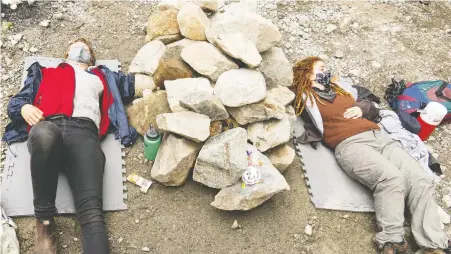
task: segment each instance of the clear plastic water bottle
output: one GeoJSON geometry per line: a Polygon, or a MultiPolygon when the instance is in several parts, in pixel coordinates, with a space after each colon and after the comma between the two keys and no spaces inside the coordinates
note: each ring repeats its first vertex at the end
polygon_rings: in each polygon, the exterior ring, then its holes
{"type": "Polygon", "coordinates": [[[144,136],[144,156],[150,161],[154,161],[158,152],[161,142],[161,136],[157,131],[151,124],[148,130],[144,136]]]}

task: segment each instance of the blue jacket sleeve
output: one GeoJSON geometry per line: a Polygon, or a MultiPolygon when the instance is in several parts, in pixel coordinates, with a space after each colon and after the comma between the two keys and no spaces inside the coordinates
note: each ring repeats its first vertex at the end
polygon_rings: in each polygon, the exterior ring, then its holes
{"type": "Polygon", "coordinates": [[[134,74],[124,74],[124,73],[120,71],[118,72],[113,72],[115,76],[116,82],[123,102],[126,103],[130,102],[134,98],[135,94],[135,78],[134,74]]]}
{"type": "Polygon", "coordinates": [[[42,79],[41,67],[38,62],[35,62],[27,69],[28,73],[23,87],[18,94],[14,95],[10,100],[8,104],[7,111],[8,116],[12,120],[23,120],[21,113],[22,107],[26,104],[33,104],[38,88],[42,79]]]}

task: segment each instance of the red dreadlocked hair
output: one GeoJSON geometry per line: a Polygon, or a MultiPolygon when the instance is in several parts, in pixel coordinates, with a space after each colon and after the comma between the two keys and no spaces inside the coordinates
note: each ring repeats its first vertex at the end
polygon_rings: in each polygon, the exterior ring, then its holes
{"type": "MultiPolygon", "coordinates": [[[[294,76],[293,83],[290,89],[296,94],[294,107],[295,111],[298,116],[302,113],[305,108],[308,99],[311,101],[315,100],[318,103],[325,104],[318,94],[313,90],[312,81],[310,77],[314,74],[313,68],[315,63],[319,61],[324,61],[318,57],[308,57],[303,59],[296,62],[293,68],[293,72],[294,76]],[[306,94],[306,100],[303,99],[303,94],[306,94]]],[[[343,95],[352,96],[348,93],[333,82],[337,80],[337,77],[333,77],[331,81],[332,89],[338,94],[343,95]]]]}

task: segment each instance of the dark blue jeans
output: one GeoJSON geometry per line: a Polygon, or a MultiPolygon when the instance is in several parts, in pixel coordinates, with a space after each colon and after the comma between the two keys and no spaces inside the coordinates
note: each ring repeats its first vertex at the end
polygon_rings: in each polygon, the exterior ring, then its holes
{"type": "Polygon", "coordinates": [[[42,220],[51,220],[57,213],[55,202],[59,172],[64,172],[67,176],[73,195],[76,210],[76,214],[82,229],[83,241],[83,249],[85,254],[100,254],[109,253],[108,240],[103,213],[103,202],[102,195],[103,177],[105,162],[105,156],[101,148],[96,125],[92,121],[82,118],[58,118],[40,122],[31,128],[28,141],[28,148],[31,155],[31,172],[33,188],[35,217],[42,220]]]}

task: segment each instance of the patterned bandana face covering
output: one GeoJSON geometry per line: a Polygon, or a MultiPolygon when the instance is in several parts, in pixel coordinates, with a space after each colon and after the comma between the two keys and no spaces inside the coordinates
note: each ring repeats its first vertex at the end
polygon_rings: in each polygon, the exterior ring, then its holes
{"type": "Polygon", "coordinates": [[[68,60],[71,60],[76,62],[88,64],[89,65],[91,60],[91,56],[89,50],[88,50],[83,46],[74,46],[70,48],[68,55],[68,60]]]}
{"type": "Polygon", "coordinates": [[[329,72],[323,72],[321,73],[317,73],[316,76],[316,82],[320,84],[324,85],[324,90],[319,89],[315,87],[313,88],[318,95],[323,99],[331,103],[333,102],[336,97],[336,92],[332,89],[330,84],[331,78],[331,73],[329,72]]]}

